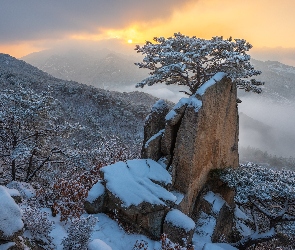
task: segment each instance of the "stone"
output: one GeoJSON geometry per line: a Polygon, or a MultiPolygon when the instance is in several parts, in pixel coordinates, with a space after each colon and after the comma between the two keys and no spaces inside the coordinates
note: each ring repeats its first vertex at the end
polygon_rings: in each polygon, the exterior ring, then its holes
{"type": "Polygon", "coordinates": [[[104,211],[104,203],[106,194],[105,192],[105,188],[101,181],[98,181],[97,183],[93,185],[93,187],[89,190],[88,195],[84,203],[84,207],[85,211],[89,214],[93,214],[100,213],[104,211]]]}
{"type": "Polygon", "coordinates": [[[206,215],[214,217],[216,222],[213,231],[211,238],[212,242],[220,242],[221,239],[225,240],[228,242],[232,242],[233,235],[234,217],[234,209],[230,207],[226,201],[220,195],[215,193],[211,191],[206,192],[208,193],[203,193],[197,202],[197,205],[194,210],[193,215],[194,220],[197,221],[201,215],[205,213],[206,215]]]}
{"type": "Polygon", "coordinates": [[[161,158],[162,154],[161,153],[161,142],[164,131],[164,130],[165,129],[161,130],[156,134],[151,137],[143,146],[142,154],[142,158],[148,158],[157,161],[161,158]]]}
{"type": "Polygon", "coordinates": [[[169,173],[158,163],[150,159],[138,159],[136,160],[130,160],[126,162],[119,162],[102,168],[101,171],[106,191],[105,209],[110,212],[116,211],[116,215],[122,220],[131,224],[140,231],[155,239],[159,239],[162,232],[162,224],[166,214],[177,199],[173,194],[164,187],[170,186],[172,181],[169,173]]]}
{"type": "MultiPolygon", "coordinates": [[[[160,131],[165,128],[165,117],[169,111],[168,105],[166,104],[164,100],[160,100],[155,103],[155,104],[151,109],[151,113],[148,115],[145,121],[144,130],[144,137],[142,150],[141,154],[142,158],[150,158],[146,156],[150,156],[146,153],[146,149],[145,147],[146,143],[151,137],[155,135],[160,131]]],[[[155,159],[153,160],[157,160],[159,159],[155,159]]]]}
{"type": "Polygon", "coordinates": [[[165,118],[166,122],[164,134],[161,143],[161,151],[163,155],[172,155],[177,135],[178,130],[183,116],[186,109],[187,105],[188,98],[181,98],[180,100],[166,116],[165,118]]]}
{"type": "Polygon", "coordinates": [[[206,89],[203,88],[203,92],[193,96],[191,101],[187,106],[183,117],[180,124],[173,152],[173,157],[171,166],[174,168],[173,184],[173,188],[185,194],[180,210],[186,214],[191,214],[196,198],[207,180],[209,172],[213,169],[221,169],[227,167],[237,167],[239,162],[238,153],[238,113],[236,100],[237,96],[236,85],[229,78],[223,78],[206,89]]]}
{"type": "Polygon", "coordinates": [[[0,186],[0,240],[2,240],[7,241],[12,240],[18,236],[21,235],[22,231],[24,225],[22,219],[22,214],[20,209],[8,192],[6,187],[0,186]]]}
{"type": "Polygon", "coordinates": [[[167,236],[172,242],[180,244],[182,246],[186,246],[192,242],[193,235],[195,227],[195,224],[193,220],[184,214],[180,211],[176,209],[173,209],[169,212],[168,212],[165,218],[163,226],[163,233],[167,235],[167,236]]]}

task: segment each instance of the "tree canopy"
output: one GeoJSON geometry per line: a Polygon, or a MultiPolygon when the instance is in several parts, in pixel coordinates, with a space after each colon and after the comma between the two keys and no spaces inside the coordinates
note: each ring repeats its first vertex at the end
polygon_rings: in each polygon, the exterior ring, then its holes
{"type": "Polygon", "coordinates": [[[190,92],[182,91],[189,95],[194,94],[196,90],[218,72],[223,72],[236,83],[238,88],[257,93],[262,93],[260,86],[264,84],[251,77],[261,74],[261,71],[255,70],[253,65],[250,62],[250,57],[247,53],[253,46],[243,39],[235,39],[229,38],[224,40],[223,37],[214,37],[209,40],[186,36],[176,32],[173,37],[166,38],[162,37],[154,37],[155,44],[149,41],[143,46],[136,45],[135,49],[137,53],[141,53],[145,56],[142,62],[134,63],[141,68],[145,68],[150,70],[150,76],[138,83],[135,87],[144,87],[146,84],[150,86],[154,84],[163,82],[168,85],[173,84],[188,86],[190,92]]]}

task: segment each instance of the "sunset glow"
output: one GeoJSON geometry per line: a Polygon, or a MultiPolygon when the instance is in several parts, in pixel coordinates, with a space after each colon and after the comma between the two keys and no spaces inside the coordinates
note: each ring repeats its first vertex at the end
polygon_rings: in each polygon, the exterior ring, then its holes
{"type": "MultiPolygon", "coordinates": [[[[44,8],[45,18],[36,29],[31,25],[37,21],[30,16],[32,23],[23,24],[21,17],[13,16],[9,20],[15,22],[14,27],[19,27],[19,31],[3,25],[9,21],[3,20],[0,25],[1,36],[0,41],[0,49],[2,53],[8,53],[16,57],[20,57],[33,52],[71,41],[101,41],[105,39],[116,39],[121,40],[126,44],[142,44],[146,41],[150,41],[156,36],[162,36],[167,37],[171,36],[176,32],[180,32],[186,35],[209,39],[213,36],[220,36],[246,39],[257,49],[269,48],[274,49],[279,47],[284,49],[295,50],[295,16],[292,12],[295,8],[295,0],[283,0],[279,2],[274,0],[256,0],[242,1],[226,0],[222,1],[214,0],[187,0],[183,2],[175,1],[156,3],[139,3],[134,0],[134,4],[128,3],[120,9],[111,8],[109,3],[98,2],[112,13],[106,13],[100,12],[102,8],[96,10],[94,3],[85,4],[85,14],[77,8],[68,9],[64,8],[65,12],[69,12],[65,17],[57,16],[62,22],[50,25],[52,21],[49,17],[48,9],[44,8]],[[117,17],[111,20],[111,14],[117,17]],[[171,5],[167,10],[167,4],[171,5]]],[[[0,9],[0,15],[5,18],[5,6],[0,9]]],[[[23,15],[21,6],[15,5],[23,15]]],[[[11,8],[12,14],[14,12],[10,4],[6,8],[11,8]]],[[[77,5],[81,4],[75,1],[77,5]]]]}

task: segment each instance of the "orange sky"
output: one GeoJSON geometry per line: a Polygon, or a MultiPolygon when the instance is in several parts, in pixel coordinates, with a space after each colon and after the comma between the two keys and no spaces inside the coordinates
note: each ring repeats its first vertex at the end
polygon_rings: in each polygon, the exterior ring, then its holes
{"type": "MultiPolygon", "coordinates": [[[[146,40],[151,40],[155,36],[171,36],[175,32],[180,32],[186,35],[210,39],[213,36],[218,36],[223,35],[224,37],[243,38],[250,42],[257,49],[265,47],[270,48],[282,47],[288,49],[295,49],[295,0],[282,0],[280,1],[270,0],[200,0],[196,1],[188,0],[184,6],[180,6],[181,0],[163,17],[159,13],[150,19],[146,18],[141,18],[141,13],[136,13],[136,9],[132,9],[126,16],[121,12],[124,23],[120,25],[114,22],[109,25],[102,24],[101,22],[93,23],[91,19],[87,20],[90,25],[77,29],[66,29],[55,32],[54,27],[47,32],[39,36],[31,31],[32,37],[23,38],[20,36],[16,39],[12,38],[6,41],[0,41],[0,52],[9,54],[17,58],[33,52],[53,47],[59,44],[66,43],[73,40],[98,41],[102,39],[115,38],[121,39],[125,42],[131,40],[135,43],[142,43],[146,40]],[[137,17],[132,18],[133,15],[137,17]]],[[[157,8],[156,1],[155,2],[155,8],[157,8]]]]}

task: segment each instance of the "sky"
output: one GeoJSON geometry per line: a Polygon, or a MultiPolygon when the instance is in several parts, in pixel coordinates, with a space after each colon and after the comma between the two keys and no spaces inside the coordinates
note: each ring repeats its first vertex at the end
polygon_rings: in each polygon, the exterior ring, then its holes
{"type": "Polygon", "coordinates": [[[295,17],[294,13],[295,5],[295,0],[204,0],[148,0],[67,0],[0,0],[0,52],[9,54],[17,58],[24,56],[30,53],[65,45],[76,43],[98,43],[103,40],[115,39],[132,50],[132,45],[143,44],[146,40],[150,41],[156,36],[170,37],[177,31],[189,36],[196,36],[202,38],[209,39],[213,36],[221,36],[245,39],[253,45],[251,53],[254,58],[265,60],[277,60],[295,66],[295,17]]]}

